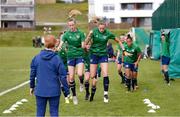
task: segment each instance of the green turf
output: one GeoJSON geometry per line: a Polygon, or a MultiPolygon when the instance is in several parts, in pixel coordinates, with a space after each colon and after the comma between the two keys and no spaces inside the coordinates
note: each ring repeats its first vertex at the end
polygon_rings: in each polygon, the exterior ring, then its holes
{"type": "MultiPolygon", "coordinates": [[[[98,82],[97,93],[96,93],[94,101],[90,103],[90,102],[84,100],[85,92],[81,93],[79,91],[79,84],[77,80],[77,93],[79,101],[79,105],[75,106],[72,103],[68,104],[64,104],[63,96],[61,97],[61,101],[60,112],[62,116],[134,116],[180,116],[180,103],[178,100],[180,97],[180,91],[179,87],[180,81],[176,80],[177,81],[171,83],[171,86],[167,86],[163,80],[160,71],[160,65],[158,61],[142,60],[139,66],[139,84],[140,88],[135,92],[126,94],[126,88],[122,85],[121,85],[118,77],[116,68],[114,63],[109,63],[110,88],[109,94],[110,98],[110,102],[107,104],[103,104],[103,94],[102,77],[98,82]],[[142,100],[145,98],[149,98],[153,103],[157,104],[162,108],[154,114],[147,114],[148,108],[143,104],[142,100]]],[[[29,71],[19,73],[19,72],[14,73],[11,69],[28,69],[31,59],[34,55],[38,53],[39,49],[27,48],[17,48],[11,47],[13,48],[0,48],[1,59],[1,63],[0,70],[10,71],[6,73],[1,72],[0,78],[1,82],[0,88],[5,89],[10,88],[17,84],[26,80],[28,80],[29,75],[29,71]]],[[[35,115],[35,100],[34,96],[29,96],[29,88],[27,84],[26,86],[14,91],[0,97],[0,116],[31,116],[35,115]],[[25,98],[30,101],[22,106],[16,111],[11,114],[2,114],[3,110],[7,109],[13,104],[17,101],[22,100],[20,99],[25,98]]]]}
{"type": "Polygon", "coordinates": [[[10,48],[4,47],[0,47],[0,65],[1,63],[0,70],[0,81],[1,83],[0,88],[0,92],[18,84],[22,83],[22,81],[27,81],[29,76],[27,75],[29,72],[29,65],[31,61],[30,60],[32,59],[32,55],[34,55],[39,52],[39,49],[29,48],[25,47],[21,48],[16,47],[10,48]]]}
{"type": "MultiPolygon", "coordinates": [[[[35,37],[39,36],[43,36],[43,32],[38,30],[33,30],[35,31],[1,31],[0,34],[0,47],[13,47],[11,46],[16,47],[31,47],[32,45],[32,38],[35,37]]],[[[58,35],[59,31],[53,31],[52,34],[54,34],[56,36],[58,35]]]]}

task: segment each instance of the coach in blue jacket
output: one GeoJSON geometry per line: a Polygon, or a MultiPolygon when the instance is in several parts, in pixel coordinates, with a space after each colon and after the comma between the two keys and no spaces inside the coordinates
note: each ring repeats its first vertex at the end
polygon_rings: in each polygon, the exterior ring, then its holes
{"type": "Polygon", "coordinates": [[[36,97],[37,115],[38,116],[45,116],[46,106],[48,101],[49,101],[50,111],[50,115],[54,117],[54,116],[58,116],[59,104],[60,97],[61,91],[61,83],[62,83],[65,89],[65,91],[68,95],[69,91],[68,86],[66,78],[66,73],[64,65],[61,59],[54,51],[54,49],[56,41],[55,37],[51,35],[47,35],[45,38],[45,46],[46,48],[39,53],[39,54],[34,57],[31,63],[30,83],[30,93],[31,95],[34,93],[36,97]]]}

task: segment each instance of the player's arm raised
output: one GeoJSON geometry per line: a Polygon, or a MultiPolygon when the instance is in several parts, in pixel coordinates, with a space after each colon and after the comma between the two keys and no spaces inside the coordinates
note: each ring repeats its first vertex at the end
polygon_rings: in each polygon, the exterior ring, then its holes
{"type": "Polygon", "coordinates": [[[115,40],[118,44],[119,42],[119,44],[123,51],[123,54],[126,56],[130,56],[131,54],[125,51],[124,45],[122,43],[119,38],[116,37],[115,40]]]}

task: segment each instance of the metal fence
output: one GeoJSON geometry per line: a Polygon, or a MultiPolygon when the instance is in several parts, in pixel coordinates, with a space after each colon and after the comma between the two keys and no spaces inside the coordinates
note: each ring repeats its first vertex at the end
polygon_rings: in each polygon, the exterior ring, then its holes
{"type": "Polygon", "coordinates": [[[154,30],[167,29],[180,28],[180,0],[165,0],[163,4],[161,4],[161,6],[153,13],[152,22],[152,29],[154,30]]]}

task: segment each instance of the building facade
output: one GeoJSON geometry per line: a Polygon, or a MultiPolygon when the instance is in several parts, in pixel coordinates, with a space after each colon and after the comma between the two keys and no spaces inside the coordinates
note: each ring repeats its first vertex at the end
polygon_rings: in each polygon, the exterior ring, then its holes
{"type": "Polygon", "coordinates": [[[36,0],[34,1],[38,4],[55,4],[56,2],[56,0],[36,0]]]}
{"type": "Polygon", "coordinates": [[[6,29],[7,28],[34,28],[35,26],[35,13],[34,9],[35,5],[34,0],[0,0],[0,28],[6,29]]]}
{"type": "Polygon", "coordinates": [[[89,22],[94,16],[99,17],[107,19],[111,23],[120,23],[125,22],[131,24],[136,27],[151,27],[152,23],[151,22],[151,18],[153,13],[161,4],[164,0],[89,0],[88,5],[89,3],[89,22]]]}
{"type": "Polygon", "coordinates": [[[66,3],[77,3],[85,1],[83,0],[58,0],[60,1],[64,1],[66,3]]]}

